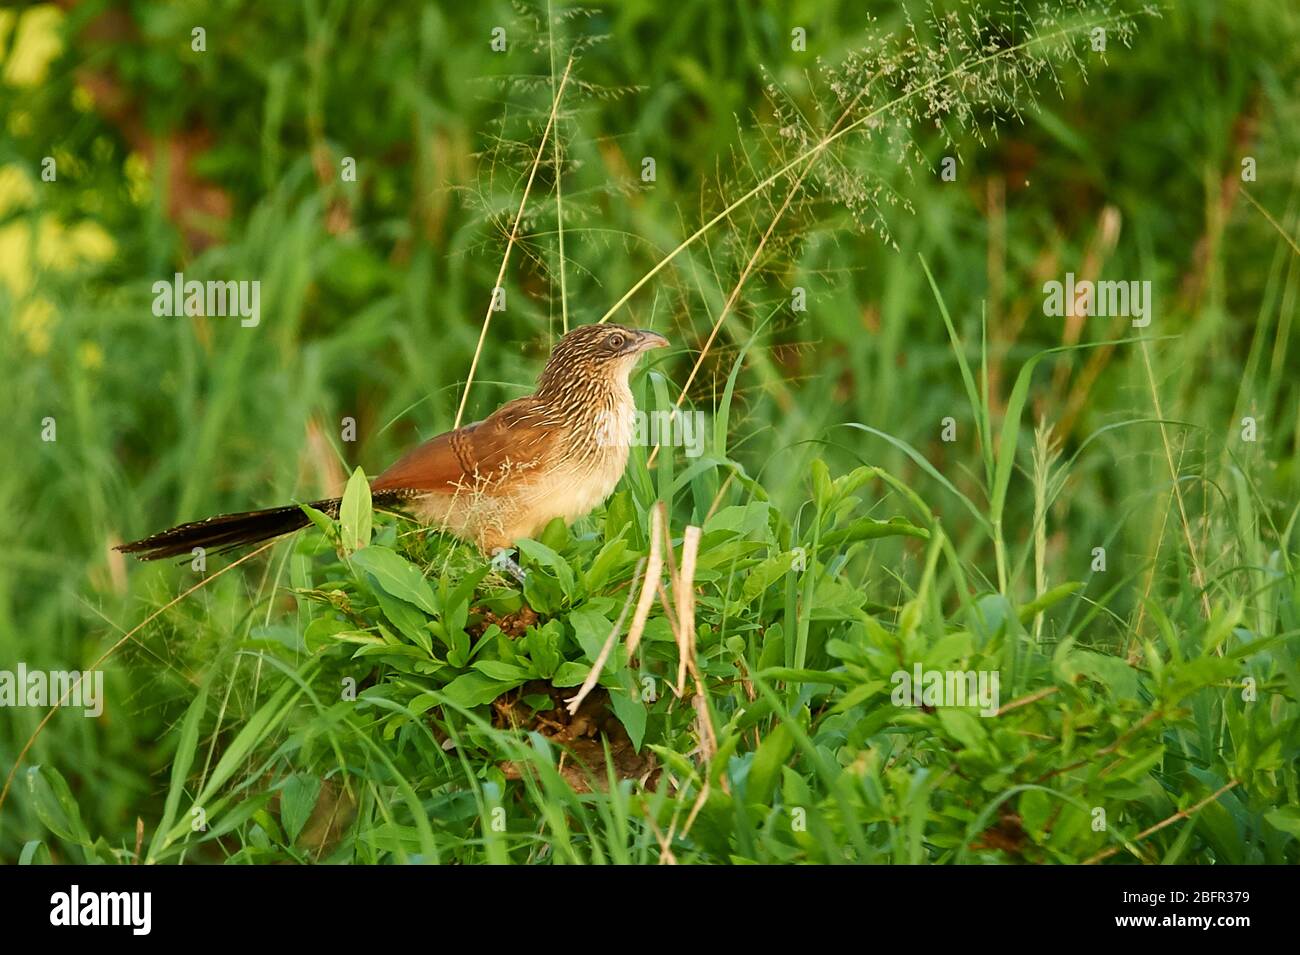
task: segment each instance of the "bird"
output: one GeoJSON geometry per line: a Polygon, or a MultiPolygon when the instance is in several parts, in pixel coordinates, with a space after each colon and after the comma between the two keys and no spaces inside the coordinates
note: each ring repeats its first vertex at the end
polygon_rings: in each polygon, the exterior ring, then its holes
{"type": "MultiPolygon", "coordinates": [[[[664,335],[608,323],[576,326],[556,343],[541,373],[534,393],[508,402],[486,418],[439,435],[408,451],[370,483],[373,504],[406,512],[419,521],[477,546],[486,555],[504,554],[521,538],[533,537],[557,517],[569,523],[590,512],[613,493],[626,468],[634,430],[636,408],[628,377],[643,352],[670,344],[664,335]]],[[[300,505],[295,504],[221,515],[179,525],[115,548],[145,561],[192,555],[196,547],[215,554],[290,534],[310,524],[310,518],[300,505]]],[[[342,498],[311,501],[310,507],[337,518],[342,498]]]]}

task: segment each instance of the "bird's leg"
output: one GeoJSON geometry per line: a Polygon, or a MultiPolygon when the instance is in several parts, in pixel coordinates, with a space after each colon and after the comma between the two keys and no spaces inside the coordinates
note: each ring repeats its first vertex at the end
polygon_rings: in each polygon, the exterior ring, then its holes
{"type": "Polygon", "coordinates": [[[494,549],[490,565],[499,572],[505,571],[515,578],[522,586],[526,581],[526,571],[512,558],[510,549],[503,547],[494,549]]]}

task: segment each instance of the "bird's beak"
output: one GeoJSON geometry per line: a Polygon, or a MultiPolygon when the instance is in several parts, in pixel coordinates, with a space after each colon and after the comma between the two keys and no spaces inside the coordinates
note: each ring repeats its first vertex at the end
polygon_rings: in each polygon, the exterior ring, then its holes
{"type": "Polygon", "coordinates": [[[637,341],[635,345],[635,351],[640,352],[663,347],[668,347],[670,343],[665,337],[657,333],[646,330],[637,330],[637,341]]]}

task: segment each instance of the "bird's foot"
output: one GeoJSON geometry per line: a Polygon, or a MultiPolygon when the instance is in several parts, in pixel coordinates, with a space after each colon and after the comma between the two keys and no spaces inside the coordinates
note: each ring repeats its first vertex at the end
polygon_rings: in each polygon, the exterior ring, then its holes
{"type": "Polygon", "coordinates": [[[522,586],[526,580],[526,572],[513,558],[509,549],[505,548],[498,548],[493,554],[490,565],[499,572],[506,572],[516,579],[522,586]]]}

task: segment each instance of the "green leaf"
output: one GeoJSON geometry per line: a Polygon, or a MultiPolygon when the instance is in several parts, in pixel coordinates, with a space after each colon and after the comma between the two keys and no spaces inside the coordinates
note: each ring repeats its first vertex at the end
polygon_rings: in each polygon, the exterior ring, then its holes
{"type": "Polygon", "coordinates": [[[1041,840],[1046,831],[1046,827],[1053,817],[1053,811],[1056,805],[1048,795],[1040,789],[1031,789],[1022,793],[1018,801],[1018,806],[1024,829],[1033,836],[1036,841],[1041,840]]]}
{"type": "Polygon", "coordinates": [[[552,684],[557,687],[566,687],[577,686],[583,683],[591,669],[591,664],[584,664],[571,661],[566,661],[558,667],[551,679],[552,684]]]}
{"type": "Polygon", "coordinates": [[[552,569],[565,597],[569,599],[573,598],[575,578],[571,567],[556,551],[537,541],[525,538],[518,541],[519,553],[538,564],[552,569]]]}
{"type": "Polygon", "coordinates": [[[1021,606],[1018,611],[1019,620],[1023,624],[1028,624],[1038,615],[1083,587],[1082,582],[1073,581],[1063,584],[1049,590],[1040,595],[1031,602],[1021,606]]]}
{"type": "Polygon", "coordinates": [[[479,660],[472,664],[472,668],[497,681],[521,683],[534,677],[536,675],[524,667],[498,660],[479,660]]]}
{"type": "Polygon", "coordinates": [[[718,404],[714,419],[714,452],[721,455],[726,453],[731,410],[737,379],[750,349],[759,338],[759,334],[778,312],[774,309],[752,332],[739,350],[732,364],[722,396],[721,400],[718,404]]]}
{"type": "Polygon", "coordinates": [[[350,554],[368,546],[371,538],[373,516],[370,486],[362,468],[358,467],[353,473],[346,487],[340,507],[340,543],[345,554],[350,554]]]}
{"type": "Polygon", "coordinates": [[[33,840],[25,843],[19,854],[18,865],[52,865],[52,859],[48,848],[41,840],[33,840]]]}
{"type": "Polygon", "coordinates": [[[849,422],[845,426],[871,434],[881,438],[902,451],[928,475],[961,501],[983,531],[992,538],[993,532],[992,525],[979,507],[968,497],[956,488],[949,479],[936,469],[934,465],[910,444],[876,428],[856,422],[849,422]]]}
{"type": "Polygon", "coordinates": [[[390,622],[408,639],[424,650],[427,654],[432,654],[432,640],[427,626],[429,619],[427,615],[411,604],[389,594],[382,589],[376,588],[375,595],[384,616],[390,622]]]}
{"type": "Polygon", "coordinates": [[[825,512],[833,493],[833,486],[827,465],[821,458],[814,458],[810,464],[810,469],[813,488],[813,497],[819,512],[825,512]]]}
{"type": "Polygon", "coordinates": [[[472,671],[457,678],[443,688],[442,693],[449,700],[465,708],[470,708],[491,702],[507,691],[525,682],[526,677],[513,680],[495,680],[478,671],[472,671]]]}
{"type": "Polygon", "coordinates": [[[300,504],[299,507],[310,520],[329,540],[335,541],[339,538],[336,524],[328,515],[306,504],[300,504]]]}
{"type": "Polygon", "coordinates": [[[1115,779],[1134,780],[1144,775],[1162,761],[1164,757],[1165,749],[1164,745],[1157,745],[1144,752],[1140,752],[1132,758],[1121,763],[1118,769],[1113,771],[1111,776],[1115,779]]]}
{"type": "MultiPolygon", "coordinates": [[[[612,623],[602,615],[588,609],[574,611],[568,619],[573,628],[576,640],[589,661],[594,662],[600,654],[612,628],[612,623]]],[[[619,653],[612,653],[610,665],[617,665],[619,653]]]]}
{"type": "Polygon", "coordinates": [[[607,541],[595,559],[584,574],[584,587],[588,593],[594,593],[604,587],[612,571],[616,568],[627,549],[627,541],[621,537],[607,541]]]}
{"type": "Polygon", "coordinates": [[[523,638],[524,649],[538,676],[544,679],[548,679],[554,676],[563,659],[559,650],[561,631],[559,621],[549,621],[546,626],[530,628],[523,638]]]}
{"type": "Polygon", "coordinates": [[[314,809],[321,790],[321,781],[316,775],[305,773],[295,773],[286,780],[281,792],[280,809],[281,822],[289,843],[295,842],[314,809]]]}
{"type": "Polygon", "coordinates": [[[522,587],[525,602],[537,613],[547,616],[557,613],[563,608],[564,596],[560,585],[554,578],[542,573],[528,573],[522,587]]]}
{"type": "Polygon", "coordinates": [[[925,669],[944,670],[951,668],[951,664],[964,659],[973,653],[974,645],[972,635],[965,631],[956,631],[939,638],[924,655],[925,669]]]}
{"type": "Polygon", "coordinates": [[[820,546],[829,546],[858,541],[896,536],[905,536],[928,540],[930,535],[926,529],[918,527],[901,518],[894,518],[888,521],[880,521],[867,518],[859,518],[844,527],[822,535],[820,539],[820,546]]]}
{"type": "MultiPolygon", "coordinates": [[[[216,793],[248,758],[256,747],[266,742],[293,708],[303,691],[303,687],[293,682],[285,682],[248,720],[223,753],[200,791],[194,799],[193,806],[207,810],[216,793]]],[[[190,831],[190,819],[182,819],[176,823],[168,833],[161,847],[161,851],[190,831]]]]}
{"type": "Polygon", "coordinates": [[[465,629],[475,588],[492,569],[490,563],[485,563],[464,576],[453,589],[445,576],[440,582],[441,603],[443,610],[442,628],[439,632],[444,643],[453,653],[456,665],[461,666],[471,656],[470,639],[465,629]]]}
{"type": "Polygon", "coordinates": [[[1076,647],[1065,660],[1062,668],[1066,673],[1083,675],[1103,685],[1116,698],[1132,699],[1136,697],[1138,692],[1138,674],[1126,661],[1118,657],[1076,647]]]}
{"type": "Polygon", "coordinates": [[[29,797],[39,819],[48,830],[67,842],[79,845],[86,853],[87,861],[94,861],[89,849],[93,842],[82,820],[79,807],[62,775],[53,767],[37,765],[29,768],[25,773],[29,797]]]}
{"type": "Polygon", "coordinates": [[[746,801],[764,806],[770,803],[774,788],[782,768],[792,754],[795,743],[794,734],[785,722],[776,725],[761,742],[750,766],[746,788],[746,801]]]}
{"type": "Polygon", "coordinates": [[[209,685],[206,680],[200,687],[188,708],[180,730],[180,735],[172,762],[170,780],[162,818],[151,841],[147,858],[153,860],[165,836],[171,829],[175,821],[191,767],[197,750],[202,716],[205,712],[209,685]]]}
{"type": "Polygon", "coordinates": [[[861,613],[861,608],[867,596],[860,588],[829,576],[824,576],[817,579],[809,612],[810,620],[834,620],[857,619],[861,613]]]}
{"type": "Polygon", "coordinates": [[[983,748],[988,739],[987,734],[978,717],[963,709],[940,707],[937,712],[940,723],[947,734],[968,749],[976,750],[983,748]]]}
{"type": "Polygon", "coordinates": [[[647,721],[647,709],[638,694],[628,692],[624,689],[614,689],[609,692],[611,706],[616,716],[624,726],[635,749],[639,752],[644,738],[647,721]]]}
{"type": "Polygon", "coordinates": [[[264,793],[243,800],[236,805],[218,813],[215,821],[202,836],[200,841],[207,842],[219,838],[241,826],[253,816],[265,809],[271,798],[272,793],[264,793]]]}
{"type": "Polygon", "coordinates": [[[767,526],[770,504],[762,501],[751,501],[744,505],[732,505],[720,509],[704,523],[703,534],[707,536],[719,531],[731,531],[737,536],[744,536],[763,529],[767,526]]]}
{"type": "Polygon", "coordinates": [[[368,574],[379,588],[391,595],[407,602],[432,615],[438,615],[440,611],[432,587],[417,568],[391,549],[376,545],[355,552],[350,559],[352,566],[368,574]]]}
{"type": "Polygon", "coordinates": [[[888,684],[882,680],[876,680],[856,685],[836,701],[833,712],[840,713],[872,700],[878,700],[889,695],[888,684]]]}
{"type": "Polygon", "coordinates": [[[1292,836],[1300,838],[1300,809],[1293,806],[1286,806],[1266,812],[1264,817],[1270,825],[1279,830],[1292,836]]]}
{"type": "Polygon", "coordinates": [[[778,622],[768,627],[763,637],[758,666],[764,672],[777,666],[785,659],[785,643],[782,625],[778,622]]]}
{"type": "Polygon", "coordinates": [[[557,517],[549,521],[543,531],[539,540],[546,546],[557,552],[566,549],[570,542],[571,536],[568,526],[563,518],[557,517]]]}
{"type": "Polygon", "coordinates": [[[738,613],[760,596],[772,585],[789,572],[797,556],[794,550],[778,554],[763,561],[745,575],[740,597],[731,607],[731,613],[738,613]]]}
{"type": "Polygon", "coordinates": [[[757,675],[760,679],[767,681],[779,680],[792,683],[802,683],[825,684],[844,687],[857,686],[861,681],[846,672],[788,668],[780,665],[761,669],[757,675]]]}
{"type": "Polygon", "coordinates": [[[630,493],[624,489],[614,494],[610,499],[606,507],[604,526],[606,540],[611,541],[623,536],[628,535],[635,526],[635,510],[630,493]]]}
{"type": "Polygon", "coordinates": [[[940,313],[948,332],[951,344],[958,360],[959,369],[972,414],[975,421],[982,451],[986,456],[989,448],[988,436],[985,430],[986,416],[986,403],[982,399],[959,336],[946,305],[923,254],[919,256],[922,266],[939,307],[940,313]]]}

